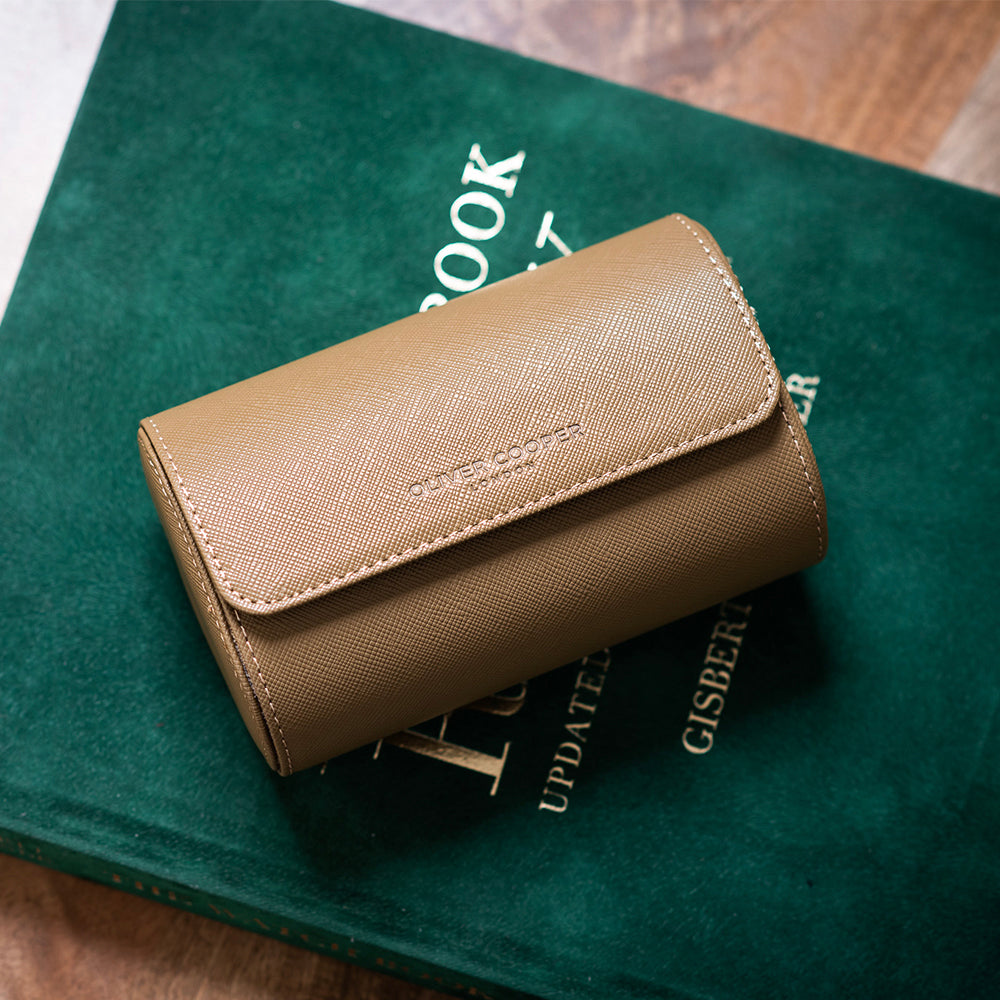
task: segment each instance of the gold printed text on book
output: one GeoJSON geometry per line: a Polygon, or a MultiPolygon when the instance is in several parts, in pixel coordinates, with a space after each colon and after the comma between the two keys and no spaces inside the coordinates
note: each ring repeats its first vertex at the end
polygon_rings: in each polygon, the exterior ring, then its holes
{"type": "Polygon", "coordinates": [[[703,755],[713,748],[717,729],[731,681],[740,653],[752,606],[726,601],[720,605],[703,661],[703,668],[699,674],[698,685],[692,697],[693,708],[689,711],[681,740],[684,749],[693,755],[703,755]]]}

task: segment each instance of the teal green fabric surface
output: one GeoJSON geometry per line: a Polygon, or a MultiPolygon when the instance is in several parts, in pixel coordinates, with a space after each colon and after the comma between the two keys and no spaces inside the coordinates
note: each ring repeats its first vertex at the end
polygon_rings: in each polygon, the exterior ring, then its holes
{"type": "Polygon", "coordinates": [[[553,998],[993,997],[1000,991],[1000,737],[996,631],[1000,200],[335,4],[131,4],[117,9],[0,332],[0,580],[5,638],[0,670],[0,849],[35,843],[46,861],[133,888],[142,879],[230,907],[229,919],[253,926],[253,913],[309,931],[314,948],[353,940],[359,962],[387,955],[442,976],[443,985],[553,998]],[[819,567],[611,650],[538,679],[490,708],[454,713],[442,734],[458,764],[386,742],[285,780],[270,773],[246,733],[198,629],[143,483],[134,437],[139,418],[415,311],[427,296],[477,279],[483,264],[470,250],[438,255],[455,242],[481,251],[490,281],[678,210],[706,224],[730,255],[780,366],[807,415],[829,502],[830,555],[819,567]],[[713,733],[710,752],[689,753],[681,737],[694,724],[713,733]],[[725,693],[702,673],[737,660],[725,693]],[[462,181],[476,143],[484,161],[462,181]],[[501,171],[481,168],[524,153],[501,171]]]}

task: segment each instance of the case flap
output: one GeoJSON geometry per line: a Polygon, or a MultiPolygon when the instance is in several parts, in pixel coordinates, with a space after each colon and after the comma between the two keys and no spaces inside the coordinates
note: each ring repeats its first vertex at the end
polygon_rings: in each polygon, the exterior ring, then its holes
{"type": "Polygon", "coordinates": [[[221,595],[243,610],[264,614],[287,608],[745,430],[767,418],[775,404],[779,376],[741,289],[711,236],[684,216],[671,216],[170,410],[143,422],[221,595]]]}

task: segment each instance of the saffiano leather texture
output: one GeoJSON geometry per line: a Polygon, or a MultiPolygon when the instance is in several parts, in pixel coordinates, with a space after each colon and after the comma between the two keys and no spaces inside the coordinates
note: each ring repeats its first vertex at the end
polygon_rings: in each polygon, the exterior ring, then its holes
{"type": "Polygon", "coordinates": [[[816,562],[828,546],[823,490],[811,447],[739,283],[712,237],[694,221],[674,215],[141,421],[139,440],[147,482],[195,611],[249,731],[272,767],[287,775],[816,562]]]}

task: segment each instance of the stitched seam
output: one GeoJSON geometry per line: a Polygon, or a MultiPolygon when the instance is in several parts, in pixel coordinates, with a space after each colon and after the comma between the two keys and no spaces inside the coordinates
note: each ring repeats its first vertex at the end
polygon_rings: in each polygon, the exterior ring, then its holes
{"type": "MultiPolygon", "coordinates": [[[[146,460],[156,477],[156,483],[168,505],[177,523],[177,528],[184,540],[184,545],[188,552],[195,575],[198,579],[198,583],[205,597],[205,603],[212,615],[212,619],[215,623],[215,630],[218,632],[224,646],[229,645],[231,641],[228,636],[228,629],[224,628],[211,596],[205,583],[205,573],[200,564],[200,560],[195,556],[194,551],[191,547],[190,534],[181,518],[180,510],[168,492],[155,462],[147,456],[146,460]]],[[[243,685],[239,684],[241,671],[237,670],[235,665],[231,661],[229,666],[241,689],[243,685]]],[[[280,733],[281,727],[278,723],[278,718],[276,714],[274,720],[280,733]]],[[[248,701],[252,709],[257,707],[248,701]]],[[[260,674],[260,666],[257,667],[258,677],[260,674]]],[[[271,705],[271,711],[274,712],[274,705],[271,705]]],[[[270,692],[267,698],[270,702],[270,692]]],[[[263,686],[267,691],[267,684],[263,686]]],[[[285,746],[286,753],[289,748],[285,746]]],[[[249,639],[246,646],[250,645],[249,639]]],[[[246,637],[246,631],[242,634],[246,637]]]]}
{"type": "Polygon", "coordinates": [[[191,495],[157,425],[152,418],[146,418],[159,439],[223,586],[233,597],[263,611],[285,601],[307,596],[335,584],[348,583],[374,570],[391,565],[441,543],[453,540],[516,514],[625,473],[650,461],[673,453],[686,446],[750,421],[769,404],[776,391],[775,375],[768,363],[762,340],[755,329],[747,305],[715,256],[696,230],[681,215],[673,215],[673,219],[686,228],[702,247],[734,302],[755,346],[769,385],[764,397],[753,411],[728,423],[608,471],[443,535],[354,569],[340,576],[335,576],[299,591],[283,593],[266,600],[258,600],[243,594],[232,585],[209,539],[191,495]]]}
{"type": "MultiPolygon", "coordinates": [[[[205,597],[205,603],[211,613],[217,632],[225,642],[225,633],[217,611],[212,601],[205,583],[203,572],[199,571],[198,562],[191,545],[188,531],[183,524],[178,507],[172,500],[166,488],[162,477],[154,461],[148,455],[145,459],[157,478],[157,484],[175,519],[180,533],[183,539],[200,586],[205,597]]],[[[234,667],[233,668],[234,677],[239,677],[234,667]]]]}
{"type": "Polygon", "coordinates": [[[233,608],[233,613],[250,653],[257,671],[257,675],[263,687],[285,751],[285,755],[289,771],[294,770],[288,745],[275,709],[272,698],[255,653],[246,631],[240,618],[238,609],[233,608]]]}
{"type": "Polygon", "coordinates": [[[179,486],[187,502],[189,509],[210,556],[220,576],[224,587],[232,594],[240,596],[231,585],[210,541],[193,500],[185,485],[177,465],[165,442],[159,428],[150,417],[147,422],[153,427],[174,472],[179,486]]]}
{"type": "Polygon", "coordinates": [[[803,471],[815,513],[818,542],[818,556],[822,559],[823,547],[822,522],[817,498],[808,469],[804,455],[793,427],[789,420],[784,405],[779,397],[778,404],[786,423],[788,429],[796,448],[803,471]]]}
{"type": "MultiPolygon", "coordinates": [[[[767,361],[763,346],[762,339],[754,328],[745,300],[736,290],[732,281],[728,276],[718,260],[691,225],[680,214],[672,217],[686,228],[695,238],[709,258],[730,294],[740,313],[743,321],[750,333],[767,376],[768,384],[768,390],[764,402],[769,401],[774,393],[775,389],[775,378],[767,361]]],[[[750,417],[761,409],[758,407],[750,417]]],[[[738,286],[742,294],[742,286],[738,286]]]]}
{"type": "MultiPolygon", "coordinates": [[[[821,558],[823,551],[823,541],[820,511],[816,495],[804,456],[796,434],[788,417],[784,406],[779,398],[778,403],[799,457],[815,513],[819,546],[818,550],[821,558]]],[[[766,368],[766,364],[759,339],[750,322],[746,311],[731,282],[725,274],[717,259],[713,256],[709,249],[690,225],[681,216],[673,216],[695,236],[715,266],[741,312],[744,322],[750,330],[766,368]]],[[[773,380],[768,369],[769,393],[773,388],[773,380]]]]}
{"type": "MultiPolygon", "coordinates": [[[[228,644],[227,636],[205,583],[204,572],[200,569],[199,562],[190,543],[189,534],[182,521],[179,509],[167,490],[157,465],[148,455],[146,460],[156,477],[157,484],[173,514],[191,560],[197,579],[205,597],[205,602],[211,613],[216,629],[223,641],[224,645],[228,644]]],[[[260,679],[266,693],[271,710],[284,746],[289,768],[291,770],[291,760],[289,750],[268,689],[247,634],[238,616],[238,612],[234,607],[234,613],[248,647],[250,651],[260,679]]],[[[237,682],[241,679],[232,662],[230,665],[237,682]]]]}

